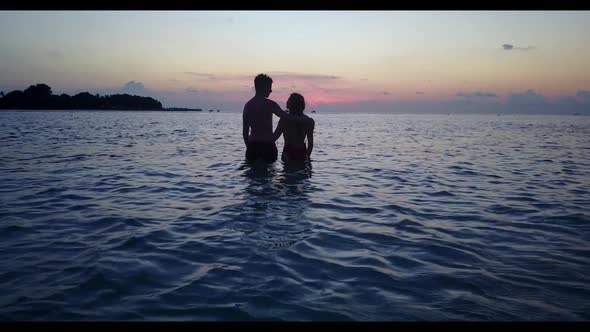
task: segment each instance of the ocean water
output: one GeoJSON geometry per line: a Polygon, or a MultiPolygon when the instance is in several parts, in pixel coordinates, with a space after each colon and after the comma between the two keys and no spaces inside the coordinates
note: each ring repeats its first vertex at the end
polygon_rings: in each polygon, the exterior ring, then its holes
{"type": "Polygon", "coordinates": [[[590,320],[590,116],[338,114],[310,114],[316,119],[315,148],[309,166],[245,164],[240,113],[88,112],[0,112],[0,320],[282,320],[295,321],[484,320],[590,320]]]}

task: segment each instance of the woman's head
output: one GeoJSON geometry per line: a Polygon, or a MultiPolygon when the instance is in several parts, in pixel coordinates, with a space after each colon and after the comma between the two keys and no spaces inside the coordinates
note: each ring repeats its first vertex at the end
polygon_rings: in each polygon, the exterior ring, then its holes
{"type": "Polygon", "coordinates": [[[300,94],[296,93],[292,93],[288,99],[287,102],[287,109],[289,109],[290,113],[295,114],[302,114],[304,109],[305,109],[305,102],[304,97],[300,94]]]}

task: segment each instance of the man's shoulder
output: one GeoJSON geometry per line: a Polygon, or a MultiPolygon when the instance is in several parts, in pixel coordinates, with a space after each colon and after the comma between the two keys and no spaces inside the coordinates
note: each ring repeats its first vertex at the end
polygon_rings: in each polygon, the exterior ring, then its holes
{"type": "Polygon", "coordinates": [[[270,99],[265,98],[253,97],[245,104],[245,108],[251,108],[259,105],[262,106],[278,106],[278,104],[274,101],[270,99]]]}
{"type": "Polygon", "coordinates": [[[277,104],[274,100],[266,98],[265,97],[264,102],[265,104],[269,106],[275,107],[278,106],[278,102],[277,104]]]}
{"type": "Polygon", "coordinates": [[[251,106],[254,102],[254,98],[251,98],[250,100],[245,103],[245,109],[250,108],[251,106]]]}

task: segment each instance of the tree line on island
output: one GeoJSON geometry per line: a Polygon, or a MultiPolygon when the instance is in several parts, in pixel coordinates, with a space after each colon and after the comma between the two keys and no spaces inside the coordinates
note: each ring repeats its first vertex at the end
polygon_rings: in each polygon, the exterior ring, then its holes
{"type": "Polygon", "coordinates": [[[150,97],[145,97],[126,94],[117,94],[101,96],[99,94],[93,95],[88,92],[82,92],[72,96],[66,94],[56,95],[52,93],[51,87],[45,84],[36,84],[29,87],[23,91],[19,90],[15,90],[6,94],[0,92],[0,109],[44,110],[67,110],[71,109],[86,110],[161,110],[162,106],[161,102],[150,97]]]}

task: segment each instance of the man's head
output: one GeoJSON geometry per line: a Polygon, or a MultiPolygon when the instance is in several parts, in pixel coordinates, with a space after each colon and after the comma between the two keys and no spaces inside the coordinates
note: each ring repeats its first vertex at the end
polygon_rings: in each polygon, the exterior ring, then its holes
{"type": "Polygon", "coordinates": [[[272,85],[273,81],[270,77],[265,74],[260,74],[255,77],[254,81],[255,89],[257,95],[263,95],[264,97],[268,97],[272,91],[272,85]]]}
{"type": "Polygon", "coordinates": [[[292,114],[302,114],[304,109],[305,109],[305,102],[304,98],[301,94],[297,93],[292,93],[287,101],[287,107],[292,114]]]}

